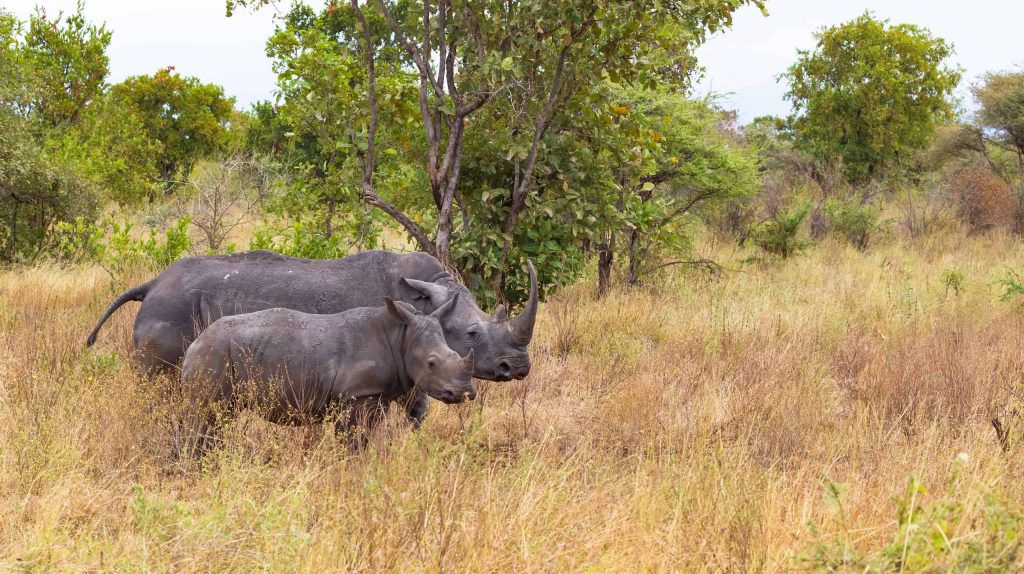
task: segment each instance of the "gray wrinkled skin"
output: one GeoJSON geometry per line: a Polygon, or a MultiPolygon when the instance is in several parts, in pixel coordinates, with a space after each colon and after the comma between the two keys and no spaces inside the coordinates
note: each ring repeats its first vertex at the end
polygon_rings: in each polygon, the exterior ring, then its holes
{"type": "MultiPolygon", "coordinates": [[[[455,306],[454,298],[429,316],[419,314],[411,305],[386,299],[386,307],[353,309],[339,314],[319,315],[277,308],[218,319],[199,336],[186,352],[181,371],[182,383],[208,413],[216,412],[216,406],[227,407],[220,412],[234,412],[239,393],[263,407],[260,414],[274,423],[294,425],[322,421],[327,414],[370,401],[385,405],[419,391],[449,404],[475,399],[476,393],[472,380],[473,352],[462,358],[446,344],[440,322],[455,306]]],[[[199,434],[207,438],[215,421],[212,415],[200,425],[199,434]]],[[[350,418],[345,428],[356,422],[350,418]]]]}
{"type": "MultiPolygon", "coordinates": [[[[265,251],[254,251],[235,255],[195,257],[178,261],[149,282],[128,290],[115,300],[87,340],[92,345],[104,321],[126,301],[142,301],[134,326],[133,341],[142,369],[147,372],[162,371],[176,366],[195,337],[219,318],[278,307],[316,314],[332,314],[355,308],[381,306],[385,297],[409,303],[421,312],[430,313],[455,295],[455,307],[442,324],[449,347],[462,356],[474,349],[474,377],[498,381],[525,378],[531,367],[527,350],[536,316],[537,304],[536,276],[531,263],[531,298],[522,315],[510,321],[501,307],[492,316],[480,310],[470,292],[449,275],[435,258],[425,253],[400,254],[384,251],[365,251],[337,260],[301,260],[265,251]]],[[[412,418],[419,421],[426,415],[427,399],[421,393],[409,412],[412,418]]]]}

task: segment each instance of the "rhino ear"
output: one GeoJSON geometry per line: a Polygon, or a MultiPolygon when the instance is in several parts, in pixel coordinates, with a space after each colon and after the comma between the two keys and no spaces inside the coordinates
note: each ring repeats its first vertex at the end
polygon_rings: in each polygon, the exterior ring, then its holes
{"type": "Polygon", "coordinates": [[[429,299],[435,307],[440,306],[447,298],[449,294],[447,289],[435,283],[427,282],[403,277],[401,281],[423,296],[429,299]]]}
{"type": "Polygon", "coordinates": [[[494,318],[496,322],[504,322],[508,321],[508,315],[505,307],[503,304],[499,304],[493,314],[493,318],[494,318]]]}
{"type": "Polygon", "coordinates": [[[412,323],[416,314],[415,309],[405,303],[400,301],[396,302],[389,298],[385,297],[384,300],[390,315],[397,320],[403,323],[410,324],[412,323]]]}

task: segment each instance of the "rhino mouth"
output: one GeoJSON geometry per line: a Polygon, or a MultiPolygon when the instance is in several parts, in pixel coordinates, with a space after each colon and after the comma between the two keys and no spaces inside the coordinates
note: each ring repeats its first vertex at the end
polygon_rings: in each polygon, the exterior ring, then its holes
{"type": "Polygon", "coordinates": [[[458,392],[446,391],[438,394],[435,398],[446,404],[457,404],[474,400],[477,394],[475,389],[469,389],[462,392],[458,392]]]}

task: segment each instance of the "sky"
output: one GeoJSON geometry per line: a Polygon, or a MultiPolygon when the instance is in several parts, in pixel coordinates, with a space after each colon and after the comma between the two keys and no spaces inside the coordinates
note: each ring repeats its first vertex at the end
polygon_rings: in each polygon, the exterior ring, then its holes
{"type": "MultiPolygon", "coordinates": [[[[223,86],[227,95],[234,96],[239,107],[246,108],[253,102],[272,98],[276,78],[264,50],[266,41],[274,29],[274,7],[268,7],[254,14],[246,9],[238,9],[231,18],[225,17],[225,0],[85,0],[86,19],[97,24],[105,22],[113,34],[109,51],[111,73],[110,82],[115,83],[134,75],[151,74],[162,68],[174,65],[177,72],[223,86]]],[[[0,0],[0,7],[24,19],[31,15],[36,5],[42,6],[51,17],[60,11],[74,12],[76,0],[0,0]]],[[[278,3],[282,10],[287,9],[290,0],[278,3]]]]}
{"type": "Polygon", "coordinates": [[[1024,0],[972,0],[968,2],[945,0],[767,0],[769,16],[765,18],[756,7],[744,7],[737,12],[731,29],[717,35],[697,51],[698,60],[706,69],[705,79],[696,87],[699,94],[716,93],[724,97],[723,106],[739,111],[741,121],[746,122],[760,115],[787,115],[791,108],[783,98],[787,87],[775,79],[797,59],[797,49],[814,49],[814,32],[824,27],[852,20],[867,10],[892,23],[912,23],[927,28],[934,34],[954,44],[956,53],[952,61],[965,68],[964,79],[958,92],[966,108],[971,108],[969,85],[986,71],[1009,70],[1024,64],[1024,48],[1019,31],[1024,18],[1024,0]]]}
{"type": "MultiPolygon", "coordinates": [[[[786,87],[775,80],[796,59],[798,49],[814,48],[814,32],[822,27],[848,21],[868,10],[895,23],[915,23],[954,43],[957,53],[953,60],[965,68],[965,81],[959,93],[969,107],[968,85],[984,71],[1011,69],[1024,64],[1024,49],[1017,32],[1024,19],[1024,0],[973,0],[969,2],[946,0],[767,0],[770,16],[765,18],[757,8],[745,7],[736,14],[733,28],[711,38],[697,55],[707,74],[696,90],[701,95],[711,92],[721,95],[724,106],[738,110],[744,123],[760,115],[786,115],[790,106],[782,99],[786,87]]],[[[225,18],[224,0],[87,0],[86,16],[92,22],[105,22],[114,33],[109,52],[112,82],[173,65],[178,72],[222,85],[243,109],[258,100],[273,98],[275,77],[263,46],[273,30],[274,7],[255,13],[240,9],[230,18],[225,18]]],[[[38,2],[51,14],[74,10],[75,0],[0,0],[1,7],[26,19],[38,2]]],[[[285,10],[291,0],[279,0],[277,7],[285,10]]]]}

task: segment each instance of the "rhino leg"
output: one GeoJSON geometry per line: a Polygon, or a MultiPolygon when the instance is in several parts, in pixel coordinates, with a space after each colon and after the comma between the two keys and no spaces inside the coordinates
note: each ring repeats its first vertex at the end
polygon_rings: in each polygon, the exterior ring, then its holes
{"type": "Polygon", "coordinates": [[[228,353],[216,342],[200,341],[195,343],[182,364],[180,381],[176,389],[178,403],[177,408],[181,409],[179,441],[185,448],[178,451],[191,459],[199,459],[217,443],[223,417],[233,415],[231,394],[234,370],[228,353]]]}
{"type": "Polygon", "coordinates": [[[429,408],[429,398],[427,394],[418,390],[409,400],[406,406],[408,420],[418,429],[428,414],[429,408]]]}
{"type": "Polygon", "coordinates": [[[181,462],[193,461],[197,462],[216,445],[219,436],[220,428],[218,418],[211,409],[204,412],[190,412],[183,415],[176,421],[173,436],[173,458],[181,462]]]}
{"type": "Polygon", "coordinates": [[[136,317],[132,337],[139,368],[143,373],[153,373],[170,372],[181,363],[181,359],[191,343],[196,340],[196,336],[200,329],[193,317],[177,317],[161,312],[155,303],[149,306],[144,301],[136,317]]]}
{"type": "Polygon", "coordinates": [[[351,400],[348,405],[348,417],[341,418],[335,424],[335,432],[339,437],[344,436],[348,443],[350,450],[356,451],[364,449],[369,441],[369,433],[386,415],[388,403],[377,396],[358,398],[351,400]]]}

